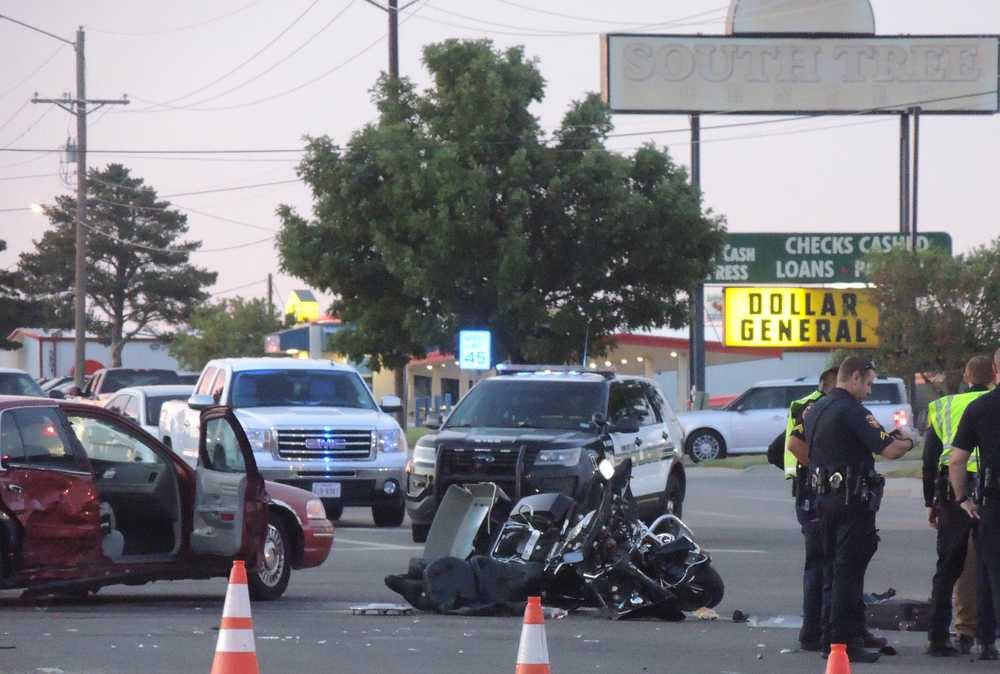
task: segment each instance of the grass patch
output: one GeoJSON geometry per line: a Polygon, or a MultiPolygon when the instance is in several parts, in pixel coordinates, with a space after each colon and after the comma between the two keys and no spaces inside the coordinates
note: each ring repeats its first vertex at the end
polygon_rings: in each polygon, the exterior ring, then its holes
{"type": "Polygon", "coordinates": [[[406,429],[406,436],[408,444],[411,447],[416,444],[417,440],[423,436],[434,432],[429,429],[422,427],[414,427],[406,429]]]}
{"type": "Polygon", "coordinates": [[[727,468],[734,469],[744,469],[752,466],[761,465],[765,465],[768,463],[766,454],[758,455],[743,455],[730,457],[699,463],[692,467],[702,466],[707,467],[727,468]]]}

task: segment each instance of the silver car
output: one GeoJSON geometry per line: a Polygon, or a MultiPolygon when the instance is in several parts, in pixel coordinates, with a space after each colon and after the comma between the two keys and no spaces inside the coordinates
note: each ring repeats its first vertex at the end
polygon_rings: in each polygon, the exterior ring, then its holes
{"type": "MultiPolygon", "coordinates": [[[[721,410],[704,410],[677,414],[686,435],[685,452],[696,462],[723,458],[730,454],[764,453],[771,442],[785,427],[790,404],[816,390],[816,378],[801,378],[763,381],[753,386],[721,410]]],[[[884,427],[891,429],[914,422],[903,379],[879,377],[873,384],[871,394],[864,404],[884,427]]]]}

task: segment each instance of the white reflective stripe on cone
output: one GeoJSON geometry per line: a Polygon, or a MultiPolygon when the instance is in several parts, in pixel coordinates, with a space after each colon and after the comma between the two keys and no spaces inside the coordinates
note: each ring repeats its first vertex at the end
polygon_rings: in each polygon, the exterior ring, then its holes
{"type": "Polygon", "coordinates": [[[255,652],[254,641],[254,634],[252,629],[225,629],[220,631],[215,652],[222,653],[232,653],[255,652]]]}
{"type": "Polygon", "coordinates": [[[523,625],[516,664],[549,664],[549,659],[545,634],[543,625],[527,624],[523,625]]]}
{"type": "Polygon", "coordinates": [[[247,585],[241,584],[230,584],[226,595],[222,617],[251,617],[250,602],[247,585]]]}

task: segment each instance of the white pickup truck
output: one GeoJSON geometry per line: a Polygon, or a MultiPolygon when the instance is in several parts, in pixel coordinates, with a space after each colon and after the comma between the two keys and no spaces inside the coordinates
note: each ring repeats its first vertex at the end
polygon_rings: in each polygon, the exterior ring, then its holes
{"type": "Polygon", "coordinates": [[[158,427],[162,441],[191,463],[197,459],[200,410],[219,404],[232,407],[250,441],[259,470],[265,479],[306,489],[322,499],[329,519],[339,519],[344,506],[371,507],[376,526],[401,526],[406,511],[401,487],[408,447],[405,436],[390,413],[399,410],[401,403],[395,396],[385,396],[378,406],[360,375],[352,368],[325,360],[302,360],[275,358],[234,358],[211,360],[203,370],[190,400],[168,401],[161,408],[158,427]]]}

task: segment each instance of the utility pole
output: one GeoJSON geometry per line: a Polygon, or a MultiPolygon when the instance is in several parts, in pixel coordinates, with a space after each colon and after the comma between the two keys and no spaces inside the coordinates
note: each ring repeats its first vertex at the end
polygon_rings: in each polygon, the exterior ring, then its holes
{"type": "Polygon", "coordinates": [[[87,218],[87,184],[86,165],[88,104],[94,105],[93,111],[110,104],[128,105],[129,101],[127,97],[112,100],[104,99],[87,100],[86,95],[85,60],[85,34],[82,27],[78,28],[74,42],[0,13],[0,19],[8,21],[72,46],[76,54],[76,77],[77,91],[75,100],[67,94],[58,99],[44,99],[35,94],[30,102],[55,104],[76,117],[77,123],[77,194],[74,308],[75,350],[74,381],[77,387],[83,388],[86,347],[86,249],[85,225],[87,218]]]}
{"type": "Polygon", "coordinates": [[[399,12],[404,10],[420,0],[411,0],[407,2],[401,7],[398,6],[398,0],[386,0],[387,4],[383,5],[375,0],[364,0],[373,6],[387,13],[388,17],[389,75],[390,79],[394,81],[398,80],[399,76],[399,63],[398,18],[399,12]]]}
{"type": "Polygon", "coordinates": [[[267,306],[268,316],[272,318],[274,314],[273,309],[273,277],[271,273],[268,273],[267,278],[267,306]]]}
{"type": "MultiPolygon", "coordinates": [[[[706,380],[706,373],[704,323],[704,283],[700,280],[692,291],[691,304],[691,321],[689,331],[689,385],[691,392],[692,409],[698,410],[704,407],[706,380]]],[[[700,195],[701,185],[701,131],[700,116],[696,114],[690,117],[691,131],[691,185],[700,195]]]]}

